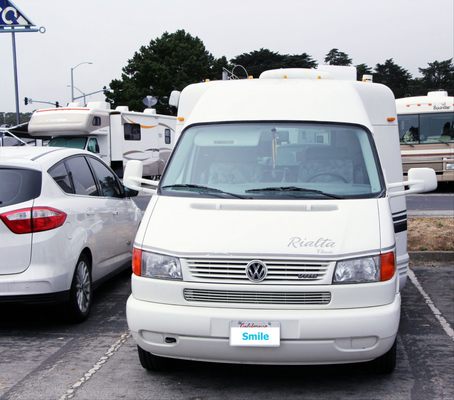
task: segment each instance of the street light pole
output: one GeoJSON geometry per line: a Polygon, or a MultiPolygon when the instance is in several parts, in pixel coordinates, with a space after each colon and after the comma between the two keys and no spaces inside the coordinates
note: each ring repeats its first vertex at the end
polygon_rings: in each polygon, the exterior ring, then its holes
{"type": "MultiPolygon", "coordinates": [[[[85,93],[77,87],[73,85],[67,85],[67,87],[70,87],[77,90],[77,91],[81,93],[84,100],[84,107],[87,103],[86,102],[86,93],[85,93]]],[[[79,99],[80,97],[80,96],[76,98],[76,97],[73,96],[73,101],[79,99]]]]}
{"type": "Polygon", "coordinates": [[[14,31],[10,34],[12,34],[12,48],[13,56],[14,78],[15,89],[16,109],[16,125],[20,125],[20,118],[19,103],[18,84],[17,67],[16,46],[15,33],[14,31]]]}
{"type": "Polygon", "coordinates": [[[74,99],[74,75],[73,71],[78,67],[81,65],[86,64],[94,64],[91,62],[82,62],[78,64],[70,69],[71,73],[71,100],[73,103],[74,99]]]}

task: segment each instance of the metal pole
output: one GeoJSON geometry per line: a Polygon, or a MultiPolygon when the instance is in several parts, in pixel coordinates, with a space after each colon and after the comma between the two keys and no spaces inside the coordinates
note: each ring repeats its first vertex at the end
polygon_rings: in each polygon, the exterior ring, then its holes
{"type": "Polygon", "coordinates": [[[20,124],[19,97],[18,84],[17,69],[16,48],[15,34],[16,33],[12,32],[12,46],[13,58],[14,72],[15,90],[16,110],[16,124],[18,125],[20,124]]]}
{"type": "Polygon", "coordinates": [[[74,87],[73,70],[74,68],[71,67],[71,101],[74,102],[74,87]]]}

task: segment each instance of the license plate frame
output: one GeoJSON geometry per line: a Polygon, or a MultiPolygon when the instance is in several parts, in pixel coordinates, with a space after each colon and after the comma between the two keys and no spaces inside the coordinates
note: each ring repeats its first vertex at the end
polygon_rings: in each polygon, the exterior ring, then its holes
{"type": "Polygon", "coordinates": [[[238,321],[230,321],[230,329],[229,344],[233,347],[280,347],[280,330],[281,326],[280,322],[274,321],[238,321]]]}

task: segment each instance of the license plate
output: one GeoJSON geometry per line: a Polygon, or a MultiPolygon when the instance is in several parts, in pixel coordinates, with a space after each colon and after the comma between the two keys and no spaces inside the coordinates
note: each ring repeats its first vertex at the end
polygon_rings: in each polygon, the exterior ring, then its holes
{"type": "Polygon", "coordinates": [[[257,347],[280,347],[280,323],[276,322],[245,321],[244,321],[232,321],[230,325],[230,346],[257,347]]]}

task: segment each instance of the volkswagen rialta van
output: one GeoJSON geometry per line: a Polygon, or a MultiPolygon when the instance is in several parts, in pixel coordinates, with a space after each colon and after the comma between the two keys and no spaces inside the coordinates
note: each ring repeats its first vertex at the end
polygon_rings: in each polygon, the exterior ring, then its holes
{"type": "Polygon", "coordinates": [[[178,144],[160,182],[142,179],[141,163],[135,160],[127,165],[124,182],[128,187],[154,193],[135,239],[133,259],[132,292],[127,304],[127,320],[137,345],[142,367],[153,370],[161,368],[167,358],[233,363],[272,364],[330,364],[374,361],[380,371],[391,372],[396,364],[396,343],[401,305],[400,290],[405,283],[408,265],[405,194],[432,190],[437,186],[434,171],[427,168],[409,170],[408,181],[403,182],[395,104],[392,92],[384,85],[355,81],[355,69],[334,68],[330,70],[308,70],[296,69],[267,71],[257,79],[209,82],[191,85],[184,89],[179,99],[178,144]]]}

